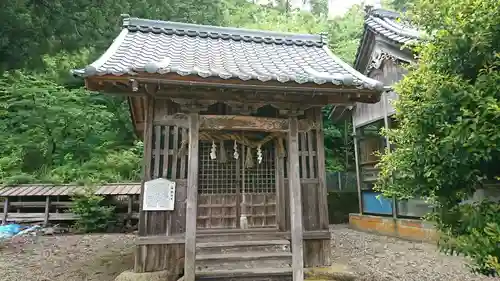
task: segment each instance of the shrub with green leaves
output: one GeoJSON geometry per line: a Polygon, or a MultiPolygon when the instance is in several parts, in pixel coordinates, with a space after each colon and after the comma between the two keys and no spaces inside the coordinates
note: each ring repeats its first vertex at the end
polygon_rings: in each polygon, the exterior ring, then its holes
{"type": "Polygon", "coordinates": [[[442,251],[448,254],[462,254],[472,259],[474,263],[470,265],[472,271],[486,275],[498,275],[500,267],[498,260],[500,256],[500,206],[497,202],[487,201],[483,201],[470,204],[458,205],[449,210],[445,219],[437,217],[436,221],[441,232],[441,237],[439,244],[442,251]]]}
{"type": "Polygon", "coordinates": [[[74,195],[70,211],[79,216],[74,226],[79,230],[85,232],[95,232],[104,231],[115,222],[114,206],[106,206],[104,203],[104,197],[94,194],[94,188],[87,186],[82,193],[74,195]]]}
{"type": "Polygon", "coordinates": [[[411,8],[410,17],[430,37],[415,49],[418,55],[418,62],[412,66],[408,75],[395,86],[400,98],[394,104],[399,127],[386,133],[398,149],[384,155],[379,166],[382,171],[377,187],[387,196],[395,196],[400,198],[427,197],[436,205],[439,212],[431,216],[443,233],[440,245],[447,251],[472,257],[472,269],[483,274],[498,273],[498,260],[500,256],[499,231],[500,217],[494,213],[500,209],[498,203],[488,202],[470,206],[464,205],[459,207],[458,203],[468,198],[487,181],[494,181],[500,174],[500,51],[500,2],[496,0],[465,0],[461,1],[447,0],[415,0],[411,8]]]}

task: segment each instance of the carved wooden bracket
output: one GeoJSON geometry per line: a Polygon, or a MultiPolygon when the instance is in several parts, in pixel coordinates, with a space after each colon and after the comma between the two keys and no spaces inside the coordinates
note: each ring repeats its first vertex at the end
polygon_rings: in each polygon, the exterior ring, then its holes
{"type": "MultiPolygon", "coordinates": [[[[272,132],[287,132],[289,129],[289,124],[288,119],[261,117],[232,115],[200,115],[200,130],[226,130],[249,131],[272,132]]],[[[178,113],[177,114],[165,116],[162,120],[155,121],[154,124],[157,125],[188,127],[188,118],[186,114],[178,113]]],[[[313,129],[317,129],[319,127],[316,123],[309,120],[299,120],[299,131],[305,132],[313,129]]]]}
{"type": "Polygon", "coordinates": [[[226,102],[224,103],[231,107],[233,112],[237,112],[242,114],[245,115],[249,115],[257,112],[257,110],[266,105],[263,103],[250,103],[232,102],[226,102]]]}
{"type": "Polygon", "coordinates": [[[153,85],[155,84],[144,84],[144,88],[146,93],[150,95],[156,95],[156,94],[160,88],[159,84],[153,85]]]}
{"type": "Polygon", "coordinates": [[[297,116],[304,115],[305,110],[306,110],[312,107],[311,105],[288,104],[271,104],[271,105],[279,110],[280,115],[291,116],[297,116]]]}
{"type": "Polygon", "coordinates": [[[214,100],[199,100],[189,99],[175,98],[171,98],[172,101],[180,105],[181,111],[189,113],[190,112],[198,112],[207,111],[209,106],[214,104],[218,102],[214,100]]]}

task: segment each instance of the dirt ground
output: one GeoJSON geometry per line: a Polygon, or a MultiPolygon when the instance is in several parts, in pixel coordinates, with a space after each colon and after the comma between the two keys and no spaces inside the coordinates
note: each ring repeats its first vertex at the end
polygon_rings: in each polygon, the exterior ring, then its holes
{"type": "Polygon", "coordinates": [[[134,235],[116,234],[88,235],[42,236],[18,239],[7,244],[0,251],[0,281],[6,281],[111,281],[121,272],[133,267],[134,261],[133,249],[134,235]]]}
{"type": "MultiPolygon", "coordinates": [[[[134,259],[133,252],[134,235],[116,234],[96,235],[44,236],[15,240],[0,248],[0,281],[112,281],[120,272],[132,268],[134,259]]],[[[477,276],[468,272],[463,259],[456,257],[445,256],[437,252],[435,246],[429,244],[410,242],[361,232],[349,229],[345,225],[331,227],[332,235],[332,256],[334,262],[347,265],[364,280],[378,281],[492,281],[497,279],[477,276]]]]}
{"type": "Polygon", "coordinates": [[[499,279],[485,277],[472,274],[466,266],[466,260],[456,256],[447,256],[439,252],[435,245],[421,242],[412,242],[395,238],[371,234],[350,229],[344,225],[336,225],[330,227],[332,235],[332,261],[347,265],[360,276],[362,280],[379,281],[499,281],[499,279]]]}

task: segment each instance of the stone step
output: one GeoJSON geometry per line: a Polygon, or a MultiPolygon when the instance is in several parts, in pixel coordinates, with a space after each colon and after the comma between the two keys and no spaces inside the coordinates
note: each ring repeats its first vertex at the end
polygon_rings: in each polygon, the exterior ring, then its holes
{"type": "Polygon", "coordinates": [[[290,241],[281,239],[283,240],[239,240],[220,242],[217,241],[213,242],[205,242],[197,243],[197,254],[217,254],[234,253],[257,252],[265,253],[274,252],[290,252],[290,241]]]}
{"type": "Polygon", "coordinates": [[[200,272],[204,272],[222,270],[247,269],[272,268],[291,268],[292,254],[289,252],[247,252],[245,253],[235,253],[213,254],[196,254],[196,269],[200,272]]]}
{"type": "Polygon", "coordinates": [[[255,268],[233,269],[216,270],[208,271],[202,271],[196,273],[196,280],[199,281],[292,281],[292,268],[270,268],[255,268]]]}

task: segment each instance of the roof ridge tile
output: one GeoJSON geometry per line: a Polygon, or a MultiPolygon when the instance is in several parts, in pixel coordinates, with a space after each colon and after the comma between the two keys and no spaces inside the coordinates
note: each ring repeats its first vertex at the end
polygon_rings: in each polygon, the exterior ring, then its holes
{"type": "Polygon", "coordinates": [[[320,34],[301,34],[247,29],[231,27],[227,27],[204,25],[176,22],[126,17],[123,21],[123,28],[127,28],[129,31],[134,32],[152,33],[183,36],[197,37],[206,38],[238,41],[243,40],[249,42],[272,44],[303,45],[321,47],[327,43],[320,34]]]}

